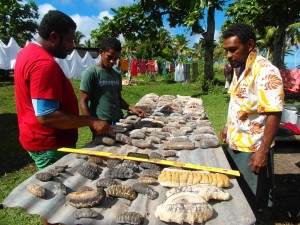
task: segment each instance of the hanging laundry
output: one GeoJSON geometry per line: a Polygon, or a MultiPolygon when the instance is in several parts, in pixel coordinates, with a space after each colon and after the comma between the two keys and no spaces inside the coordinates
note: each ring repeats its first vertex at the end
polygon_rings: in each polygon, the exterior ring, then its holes
{"type": "Polygon", "coordinates": [[[155,61],[155,72],[157,73],[159,70],[158,63],[156,59],[155,61]]]}
{"type": "Polygon", "coordinates": [[[163,61],[162,69],[162,73],[165,80],[167,79],[167,63],[169,62],[165,62],[163,61]]]}
{"type": "Polygon", "coordinates": [[[175,75],[174,77],[176,82],[182,82],[183,80],[183,65],[184,64],[180,63],[176,66],[175,71],[175,75]]]}
{"type": "Polygon", "coordinates": [[[166,61],[168,62],[165,62],[165,66],[166,70],[167,70],[169,71],[170,67],[170,62],[166,61]]]}
{"type": "Polygon", "coordinates": [[[144,74],[147,72],[147,67],[146,66],[147,62],[148,61],[144,60],[139,59],[138,61],[138,65],[139,73],[144,74]]]}
{"type": "Polygon", "coordinates": [[[190,79],[190,64],[183,64],[183,72],[184,80],[182,80],[186,83],[188,83],[190,79]]]}
{"type": "Polygon", "coordinates": [[[193,73],[192,77],[193,75],[193,79],[196,79],[198,76],[198,62],[193,62],[192,69],[193,73]]]}
{"type": "Polygon", "coordinates": [[[174,64],[172,63],[170,63],[169,68],[169,72],[174,72],[174,64]]]}
{"type": "Polygon", "coordinates": [[[129,60],[128,59],[120,58],[120,64],[121,70],[128,71],[129,69],[129,60]]]}
{"type": "Polygon", "coordinates": [[[156,73],[158,70],[157,61],[155,60],[148,60],[147,69],[148,72],[152,73],[156,73]]]}
{"type": "Polygon", "coordinates": [[[130,69],[131,76],[137,76],[138,72],[138,68],[137,63],[138,62],[137,59],[132,59],[131,62],[131,71],[130,69]]]}

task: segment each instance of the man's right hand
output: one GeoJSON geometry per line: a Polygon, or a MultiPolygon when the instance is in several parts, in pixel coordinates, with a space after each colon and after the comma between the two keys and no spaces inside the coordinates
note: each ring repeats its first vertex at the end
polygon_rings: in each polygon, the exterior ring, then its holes
{"type": "Polygon", "coordinates": [[[108,134],[112,136],[115,136],[115,133],[112,128],[106,121],[100,120],[95,120],[92,125],[91,128],[93,130],[98,134],[108,134]]]}
{"type": "Polygon", "coordinates": [[[224,127],[220,133],[220,139],[225,143],[226,143],[227,135],[228,128],[229,127],[225,126],[224,127]]]}

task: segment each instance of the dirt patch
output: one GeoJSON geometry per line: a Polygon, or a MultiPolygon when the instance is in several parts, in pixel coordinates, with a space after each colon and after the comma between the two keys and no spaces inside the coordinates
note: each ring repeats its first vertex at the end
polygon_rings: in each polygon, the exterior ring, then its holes
{"type": "Polygon", "coordinates": [[[274,190],[275,204],[274,208],[272,211],[273,224],[300,224],[300,143],[296,142],[277,142],[276,144],[274,161],[275,165],[275,192],[274,190]]]}

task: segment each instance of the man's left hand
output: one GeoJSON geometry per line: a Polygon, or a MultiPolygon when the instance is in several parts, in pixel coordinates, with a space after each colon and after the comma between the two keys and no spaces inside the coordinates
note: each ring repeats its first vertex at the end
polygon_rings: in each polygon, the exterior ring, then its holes
{"type": "Polygon", "coordinates": [[[135,114],[141,117],[145,117],[146,115],[144,111],[140,108],[131,108],[130,111],[131,111],[135,114]]]}
{"type": "Polygon", "coordinates": [[[266,153],[261,149],[259,149],[255,152],[254,152],[250,159],[249,165],[251,166],[251,171],[256,174],[259,174],[261,172],[263,167],[267,166],[268,160],[268,153],[266,153]]]}

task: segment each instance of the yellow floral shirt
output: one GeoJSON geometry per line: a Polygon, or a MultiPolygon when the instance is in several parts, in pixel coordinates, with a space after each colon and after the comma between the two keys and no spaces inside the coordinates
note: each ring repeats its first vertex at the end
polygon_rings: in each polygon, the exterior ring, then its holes
{"type": "Polygon", "coordinates": [[[245,69],[238,79],[235,70],[233,79],[228,92],[230,95],[230,100],[228,112],[227,125],[228,126],[227,139],[230,148],[236,150],[246,152],[254,152],[259,148],[264,132],[266,116],[259,113],[270,112],[278,112],[282,111],[284,98],[283,85],[281,76],[279,70],[266,59],[261,56],[260,57],[254,49],[249,55],[247,60],[245,69]]]}

